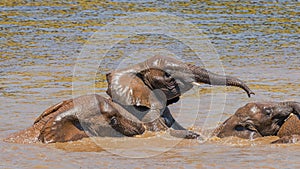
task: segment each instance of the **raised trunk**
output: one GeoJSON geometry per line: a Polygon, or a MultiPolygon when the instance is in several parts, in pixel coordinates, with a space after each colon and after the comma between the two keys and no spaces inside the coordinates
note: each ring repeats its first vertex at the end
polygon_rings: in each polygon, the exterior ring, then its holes
{"type": "Polygon", "coordinates": [[[281,103],[282,105],[291,107],[293,110],[293,112],[291,113],[293,113],[299,117],[300,117],[300,102],[290,101],[286,101],[288,102],[283,102],[281,103]]]}
{"type": "Polygon", "coordinates": [[[251,94],[255,95],[254,94],[250,89],[244,82],[237,78],[229,76],[225,76],[216,74],[209,71],[203,68],[198,67],[194,65],[188,64],[188,66],[192,72],[195,76],[195,81],[198,83],[203,83],[212,85],[216,85],[233,86],[238,87],[242,89],[247,92],[248,97],[251,97],[251,94]]]}

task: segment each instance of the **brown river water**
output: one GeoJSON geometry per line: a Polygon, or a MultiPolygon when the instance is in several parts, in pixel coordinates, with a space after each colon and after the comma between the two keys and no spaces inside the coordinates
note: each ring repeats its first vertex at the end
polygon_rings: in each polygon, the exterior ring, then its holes
{"type": "Polygon", "coordinates": [[[300,3],[296,1],[234,1],[176,1],[159,2],[147,0],[137,1],[117,0],[112,2],[82,1],[35,1],[5,0],[0,2],[0,153],[0,168],[299,168],[300,144],[284,145],[269,145],[277,137],[267,137],[254,140],[248,140],[236,138],[209,138],[205,143],[198,140],[182,140],[171,137],[166,133],[149,133],[133,138],[95,138],[66,143],[44,144],[16,144],[1,141],[9,134],[27,127],[48,107],[61,101],[83,94],[94,92],[105,96],[106,84],[104,75],[110,70],[136,63],[158,53],[178,57],[184,61],[202,65],[214,72],[235,76],[245,81],[256,94],[249,99],[241,89],[225,87],[196,86],[184,96],[181,101],[171,106],[171,110],[176,118],[183,126],[195,131],[214,128],[247,102],[260,101],[282,101],[291,100],[300,101],[300,60],[299,56],[300,24],[300,3]],[[201,30],[200,34],[194,34],[195,29],[201,30]]]}

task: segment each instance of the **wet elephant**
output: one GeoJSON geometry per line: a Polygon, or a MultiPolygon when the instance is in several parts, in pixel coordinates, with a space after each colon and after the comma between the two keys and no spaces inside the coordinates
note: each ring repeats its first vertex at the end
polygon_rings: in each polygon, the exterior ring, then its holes
{"type": "MultiPolygon", "coordinates": [[[[32,126],[24,130],[14,133],[4,140],[6,141],[20,143],[28,143],[41,142],[45,143],[62,142],[79,140],[80,139],[91,136],[108,136],[112,137],[131,136],[142,134],[147,130],[152,131],[159,131],[166,130],[169,128],[165,123],[164,118],[158,118],[155,122],[144,123],[140,121],[130,113],[119,105],[97,94],[79,96],[78,98],[63,101],[47,109],[37,118],[32,126]]],[[[188,138],[195,138],[200,135],[184,130],[171,130],[170,134],[177,137],[188,138]]],[[[169,115],[165,114],[166,117],[172,117],[169,113],[169,115]]]]}
{"type": "MultiPolygon", "coordinates": [[[[235,77],[219,75],[211,72],[205,69],[191,64],[187,64],[172,58],[167,57],[155,56],[143,62],[130,67],[113,71],[107,75],[108,88],[107,93],[113,100],[121,105],[140,120],[144,122],[152,122],[158,118],[163,117],[164,119],[164,111],[168,111],[167,106],[178,101],[181,95],[192,88],[194,84],[198,84],[203,83],[213,85],[222,85],[239,87],[245,91],[249,97],[254,94],[245,83],[235,77]],[[140,107],[148,108],[148,111],[140,111],[140,107]]],[[[179,129],[183,129],[178,123],[174,123],[166,118],[166,124],[170,127],[179,129]]]]}
{"type": "Polygon", "coordinates": [[[277,136],[279,131],[285,122],[291,114],[295,114],[296,116],[300,116],[300,103],[298,102],[288,101],[290,102],[265,102],[249,103],[242,107],[237,110],[234,115],[230,117],[217,128],[214,133],[219,137],[237,136],[238,137],[252,139],[259,137],[268,136],[277,136]]]}
{"type": "Polygon", "coordinates": [[[296,114],[291,114],[285,121],[283,125],[281,127],[277,134],[278,138],[279,137],[281,138],[277,140],[272,142],[273,143],[295,143],[300,142],[300,121],[299,116],[295,115],[296,114]]]}
{"type": "Polygon", "coordinates": [[[240,80],[233,77],[217,75],[199,67],[181,62],[171,58],[161,57],[153,57],[153,58],[129,68],[115,71],[107,75],[108,87],[107,93],[113,101],[109,100],[97,95],[82,96],[73,100],[67,100],[51,107],[44,112],[35,122],[33,126],[26,130],[16,134],[14,138],[29,135],[29,138],[33,138],[43,142],[51,142],[77,140],[89,135],[96,136],[113,136],[122,135],[131,136],[141,134],[146,130],[153,131],[159,131],[171,128],[170,133],[175,136],[186,138],[198,138],[198,134],[188,131],[175,121],[170,112],[167,106],[178,101],[181,94],[192,88],[192,83],[205,83],[215,85],[221,85],[236,86],[241,88],[246,91],[249,97],[253,92],[240,80]]]}

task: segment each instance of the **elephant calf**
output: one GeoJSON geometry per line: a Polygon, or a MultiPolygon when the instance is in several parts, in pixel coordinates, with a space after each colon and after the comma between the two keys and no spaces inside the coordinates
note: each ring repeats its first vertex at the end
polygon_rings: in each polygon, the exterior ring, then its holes
{"type": "MultiPolygon", "coordinates": [[[[152,131],[162,131],[170,128],[165,123],[165,119],[170,121],[174,120],[169,111],[165,111],[164,117],[158,118],[155,121],[146,123],[142,122],[118,104],[97,94],[92,94],[90,95],[85,95],[72,99],[61,102],[47,109],[37,118],[32,126],[24,130],[14,133],[4,140],[5,141],[19,143],[30,143],[39,142],[48,143],[72,141],[78,140],[90,136],[101,136],[116,137],[140,135],[147,130],[152,131]]],[[[185,130],[170,130],[170,134],[176,137],[187,138],[195,138],[199,136],[198,134],[185,130]]]]}
{"type": "MultiPolygon", "coordinates": [[[[300,102],[265,102],[261,103],[249,103],[239,109],[221,125],[214,132],[217,136],[221,138],[231,136],[236,136],[242,138],[246,138],[253,139],[258,137],[269,136],[277,136],[282,137],[278,142],[291,142],[290,138],[291,139],[299,137],[297,136],[291,136],[291,134],[298,134],[300,130],[300,122],[294,123],[300,115],[300,102]],[[288,120],[291,114],[295,115],[288,120]]],[[[277,143],[277,141],[273,142],[277,143]]]]}
{"type": "Polygon", "coordinates": [[[165,107],[178,101],[181,95],[193,88],[193,84],[200,85],[201,83],[213,85],[231,86],[243,89],[249,97],[255,93],[241,80],[235,77],[216,74],[198,66],[182,62],[174,58],[159,56],[155,56],[145,61],[126,68],[114,70],[106,75],[108,86],[107,93],[113,101],[118,103],[128,110],[131,107],[146,107],[150,110],[146,113],[139,111],[134,112],[134,109],[128,111],[131,113],[136,115],[141,121],[146,122],[152,121],[161,115],[165,109],[165,107]]]}
{"type": "MultiPolygon", "coordinates": [[[[99,95],[93,94],[81,96],[77,98],[64,101],[52,106],[46,110],[37,118],[32,126],[22,131],[13,134],[4,140],[6,141],[22,143],[37,142],[51,143],[56,142],[62,142],[78,140],[85,137],[94,136],[109,136],[113,137],[130,136],[138,135],[143,133],[147,130],[152,131],[161,131],[169,129],[166,123],[166,117],[170,120],[174,120],[170,114],[166,114],[162,117],[153,122],[142,122],[121,106],[99,95]]],[[[214,131],[215,135],[221,138],[231,136],[236,136],[242,138],[248,138],[252,139],[265,136],[278,136],[282,138],[272,143],[292,143],[300,140],[300,122],[299,118],[300,114],[300,102],[266,102],[264,103],[249,103],[237,110],[236,112],[214,131]]],[[[176,137],[189,138],[196,138],[200,135],[186,130],[177,130],[171,129],[170,134],[176,137]]],[[[168,110],[164,113],[170,113],[168,110]]]]}

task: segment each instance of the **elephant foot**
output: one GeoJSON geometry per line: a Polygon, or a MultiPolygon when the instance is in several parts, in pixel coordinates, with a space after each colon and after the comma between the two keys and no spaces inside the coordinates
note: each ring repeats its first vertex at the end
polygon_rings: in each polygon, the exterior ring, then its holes
{"type": "Polygon", "coordinates": [[[174,137],[180,138],[191,139],[203,139],[200,135],[192,131],[186,130],[176,130],[170,129],[170,135],[174,137]]]}
{"type": "Polygon", "coordinates": [[[164,118],[158,118],[151,122],[144,123],[145,126],[148,131],[155,131],[153,132],[160,131],[164,131],[168,129],[168,127],[165,123],[165,122],[164,118]]]}

